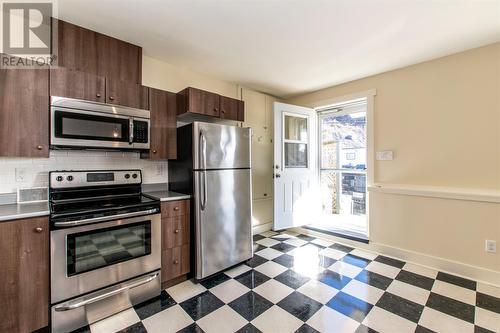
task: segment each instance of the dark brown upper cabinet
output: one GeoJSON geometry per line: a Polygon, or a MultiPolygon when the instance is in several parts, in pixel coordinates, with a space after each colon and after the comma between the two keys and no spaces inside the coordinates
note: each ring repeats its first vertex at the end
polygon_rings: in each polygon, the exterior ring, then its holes
{"type": "Polygon", "coordinates": [[[0,69],[0,156],[43,157],[49,157],[49,69],[0,69]]]}
{"type": "Polygon", "coordinates": [[[53,48],[57,48],[52,51],[57,53],[57,65],[63,67],[74,70],[88,73],[97,74],[98,63],[97,42],[97,33],[88,29],[60,20],[53,18],[52,20],[53,32],[58,35],[53,37],[53,48]]]}
{"type": "Polygon", "coordinates": [[[154,160],[159,160],[176,159],[177,155],[177,145],[176,116],[176,95],[177,94],[152,88],[149,88],[150,118],[151,125],[150,142],[150,148],[149,152],[140,154],[142,158],[148,158],[154,160]]]}
{"type": "Polygon", "coordinates": [[[178,93],[178,115],[188,112],[193,113],[216,117],[220,117],[220,106],[219,95],[206,91],[190,87],[189,87],[178,93]]]}
{"type": "Polygon", "coordinates": [[[65,97],[98,102],[105,102],[105,77],[83,72],[62,68],[50,69],[50,95],[53,96],[65,97]]]}
{"type": "Polygon", "coordinates": [[[196,88],[188,87],[177,94],[178,96],[177,114],[182,115],[188,113],[198,114],[225,119],[235,120],[240,121],[244,121],[244,102],[236,99],[218,95],[218,94],[202,90],[196,88]]]}
{"type": "Polygon", "coordinates": [[[53,19],[53,30],[56,35],[53,39],[53,47],[57,49],[57,65],[63,67],[96,75],[108,77],[120,80],[133,82],[138,84],[142,83],[142,48],[126,42],[61,20],[53,19]]]}
{"type": "Polygon", "coordinates": [[[133,82],[119,80],[111,78],[106,78],[106,103],[113,104],[135,108],[145,109],[149,109],[149,88],[133,82]]]}
{"type": "Polygon", "coordinates": [[[235,120],[240,121],[244,121],[244,102],[240,100],[235,99],[223,96],[220,96],[220,118],[223,119],[235,120]]]}
{"type": "Polygon", "coordinates": [[[101,34],[97,33],[97,74],[111,78],[142,84],[142,48],[138,46],[101,34]]]}
{"type": "Polygon", "coordinates": [[[50,265],[49,258],[49,222],[47,216],[27,219],[10,221],[0,223],[0,266],[2,270],[0,277],[0,298],[2,302],[2,310],[0,314],[0,332],[32,332],[48,326],[49,320],[49,269],[50,265]]]}

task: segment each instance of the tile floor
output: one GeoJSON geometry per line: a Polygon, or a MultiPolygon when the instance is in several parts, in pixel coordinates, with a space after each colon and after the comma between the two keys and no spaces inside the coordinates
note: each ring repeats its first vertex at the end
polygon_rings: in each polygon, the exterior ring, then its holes
{"type": "Polygon", "coordinates": [[[249,261],[198,284],[188,281],[167,289],[158,297],[78,331],[96,333],[147,333],[190,332],[222,333],[227,332],[357,332],[420,332],[477,332],[500,332],[500,289],[448,274],[321,239],[289,232],[278,233],[268,232],[255,236],[255,257],[249,261]]]}

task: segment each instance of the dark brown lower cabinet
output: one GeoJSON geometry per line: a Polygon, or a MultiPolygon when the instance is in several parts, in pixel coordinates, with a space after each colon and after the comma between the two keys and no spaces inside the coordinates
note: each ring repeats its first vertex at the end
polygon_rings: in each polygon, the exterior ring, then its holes
{"type": "Polygon", "coordinates": [[[49,226],[48,217],[41,217],[4,222],[0,222],[0,265],[1,269],[0,280],[0,299],[2,303],[2,309],[0,313],[0,332],[14,332],[18,333],[29,332],[48,326],[49,318],[49,226]]]}
{"type": "Polygon", "coordinates": [[[185,274],[189,273],[189,243],[181,246],[168,249],[162,251],[162,283],[167,283],[171,280],[185,274]]]}
{"type": "MultiPolygon", "coordinates": [[[[49,69],[0,69],[0,156],[39,157],[49,157],[49,69]]],[[[11,57],[2,54],[2,57],[11,57]]]]}
{"type": "Polygon", "coordinates": [[[189,200],[182,200],[162,203],[162,266],[161,270],[162,274],[162,285],[171,285],[173,281],[181,282],[177,279],[184,277],[190,272],[190,225],[189,200]]]}

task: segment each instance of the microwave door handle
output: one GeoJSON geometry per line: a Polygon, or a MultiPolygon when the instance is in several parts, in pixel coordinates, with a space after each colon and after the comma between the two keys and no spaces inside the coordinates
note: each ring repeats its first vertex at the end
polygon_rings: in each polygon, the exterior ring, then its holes
{"type": "Polygon", "coordinates": [[[134,140],[134,122],[133,118],[129,118],[129,144],[133,144],[134,140]]]}

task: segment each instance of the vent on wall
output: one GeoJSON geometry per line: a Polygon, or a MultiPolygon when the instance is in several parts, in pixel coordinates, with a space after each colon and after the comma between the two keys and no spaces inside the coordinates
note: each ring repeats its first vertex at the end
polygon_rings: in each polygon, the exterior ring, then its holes
{"type": "Polygon", "coordinates": [[[25,203],[40,202],[47,201],[48,199],[48,189],[45,187],[38,187],[36,188],[35,188],[18,189],[17,194],[17,202],[20,203],[25,203]]]}

